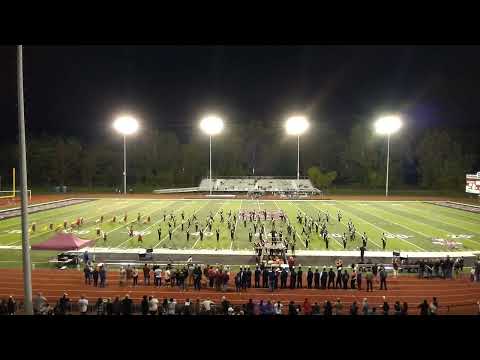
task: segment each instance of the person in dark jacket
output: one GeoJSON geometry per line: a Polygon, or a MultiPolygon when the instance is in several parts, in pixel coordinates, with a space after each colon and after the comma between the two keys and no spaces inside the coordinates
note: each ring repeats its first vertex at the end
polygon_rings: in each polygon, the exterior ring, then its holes
{"type": "Polygon", "coordinates": [[[353,302],[350,308],[350,315],[357,315],[358,313],[358,306],[356,301],[353,301],[353,302]]]}
{"type": "Polygon", "coordinates": [[[297,288],[303,288],[303,272],[301,266],[299,266],[299,268],[297,272],[297,288]]]}
{"type": "Polygon", "coordinates": [[[9,298],[7,304],[7,311],[8,315],[15,315],[15,314],[17,310],[17,305],[15,299],[14,300],[13,296],[9,296],[9,298]]]}
{"type": "Polygon", "coordinates": [[[332,315],[332,306],[330,302],[331,301],[325,301],[324,308],[324,316],[327,317],[332,315]]]}
{"type": "Polygon", "coordinates": [[[87,263],[84,268],[84,270],[85,284],[91,285],[91,275],[90,268],[87,263]]]}
{"type": "Polygon", "coordinates": [[[288,315],[294,316],[292,315],[297,315],[297,310],[295,305],[293,301],[290,301],[288,309],[288,315]]]}
{"type": "Polygon", "coordinates": [[[330,289],[331,285],[333,289],[335,286],[335,274],[331,265],[328,274],[328,289],[330,289]]]}
{"type": "Polygon", "coordinates": [[[348,287],[348,281],[350,276],[349,275],[347,271],[348,270],[344,270],[344,272],[342,276],[343,288],[343,289],[347,289],[348,287]]]}
{"type": "Polygon", "coordinates": [[[123,316],[124,315],[131,315],[132,313],[133,302],[132,301],[129,296],[129,294],[127,294],[121,302],[121,307],[123,316]]]}
{"type": "Polygon", "coordinates": [[[246,315],[254,315],[255,306],[252,300],[253,299],[249,299],[249,301],[246,306],[246,315]]]}
{"type": "Polygon", "coordinates": [[[427,316],[428,314],[429,305],[427,301],[428,300],[424,300],[418,307],[420,310],[420,315],[423,316],[427,316]]]}
{"type": "Polygon", "coordinates": [[[326,289],[328,276],[328,273],[325,266],[323,268],[320,276],[321,286],[322,289],[326,289]]]}
{"type": "Polygon", "coordinates": [[[259,288],[260,286],[260,278],[261,272],[258,266],[257,266],[254,274],[255,286],[255,288],[259,288]]]}
{"type": "Polygon", "coordinates": [[[383,303],[382,308],[384,316],[385,315],[389,315],[389,311],[390,307],[388,303],[385,299],[385,297],[383,297],[384,302],[383,303]]]}
{"type": "Polygon", "coordinates": [[[337,270],[336,280],[335,287],[336,288],[342,288],[342,267],[339,267],[337,270]]]}
{"type": "Polygon", "coordinates": [[[319,289],[320,287],[320,274],[318,269],[318,265],[315,270],[314,277],[314,285],[315,289],[319,289]]]}
{"type": "Polygon", "coordinates": [[[287,287],[288,272],[287,272],[286,268],[283,268],[281,272],[280,277],[281,283],[280,288],[283,289],[287,287]]]}
{"type": "Polygon", "coordinates": [[[290,277],[290,289],[294,289],[296,284],[296,273],[294,265],[291,270],[290,277]]]}
{"type": "MultiPolygon", "coordinates": [[[[142,315],[148,315],[149,309],[149,300],[145,294],[142,299],[141,305],[141,309],[142,315]]],[[[153,297],[150,297],[150,301],[152,298],[153,297]]]]}
{"type": "Polygon", "coordinates": [[[246,275],[247,285],[248,288],[251,288],[252,272],[250,269],[250,266],[247,266],[246,274],[244,275],[246,275]]]}
{"type": "Polygon", "coordinates": [[[112,313],[115,315],[120,315],[121,313],[122,308],[121,307],[121,303],[118,297],[116,297],[112,304],[112,313]]]}
{"type": "Polygon", "coordinates": [[[387,285],[386,281],[387,277],[387,273],[385,269],[382,267],[379,274],[380,276],[380,289],[381,291],[384,287],[386,291],[387,289],[387,285]]]}
{"type": "Polygon", "coordinates": [[[272,266],[272,268],[269,272],[269,286],[271,291],[273,292],[275,288],[275,271],[272,266]]]}
{"type": "Polygon", "coordinates": [[[358,269],[357,274],[357,279],[356,283],[357,283],[358,290],[361,290],[362,278],[362,273],[361,269],[358,269]]]}
{"type": "Polygon", "coordinates": [[[92,273],[94,285],[96,288],[98,285],[98,283],[99,273],[96,267],[95,267],[94,271],[92,273]]]}
{"type": "Polygon", "coordinates": [[[262,274],[262,287],[264,288],[268,288],[268,269],[264,268],[262,274]]]}
{"type": "Polygon", "coordinates": [[[307,277],[307,288],[310,289],[312,288],[313,274],[312,269],[311,271],[311,267],[308,268],[307,277]]]}

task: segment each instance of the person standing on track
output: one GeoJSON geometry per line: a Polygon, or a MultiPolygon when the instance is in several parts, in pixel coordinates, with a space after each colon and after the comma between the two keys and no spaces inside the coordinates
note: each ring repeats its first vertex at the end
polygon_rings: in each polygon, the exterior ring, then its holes
{"type": "Polygon", "coordinates": [[[327,286],[328,274],[327,269],[326,271],[326,266],[323,267],[320,277],[321,284],[321,288],[324,290],[325,290],[327,286]]]}
{"type": "Polygon", "coordinates": [[[368,269],[365,276],[367,284],[367,293],[369,290],[373,292],[373,274],[370,269],[368,269]]]}
{"type": "Polygon", "coordinates": [[[144,285],[150,285],[150,269],[148,265],[149,264],[145,264],[143,268],[144,280],[144,285]]]}
{"type": "Polygon", "coordinates": [[[314,287],[315,289],[319,289],[320,287],[320,275],[319,271],[318,266],[316,266],[314,276],[314,287]]]}
{"type": "Polygon", "coordinates": [[[296,284],[296,275],[295,268],[293,265],[291,270],[290,277],[290,289],[294,289],[296,284]]]}
{"type": "Polygon", "coordinates": [[[303,272],[301,266],[299,266],[297,273],[297,288],[303,288],[303,272]]]}
{"type": "Polygon", "coordinates": [[[328,289],[330,289],[330,287],[335,288],[336,288],[335,283],[335,273],[332,266],[330,266],[328,274],[328,289]]]}
{"type": "Polygon", "coordinates": [[[387,285],[386,281],[387,277],[387,273],[384,267],[381,267],[380,274],[379,272],[380,278],[380,290],[383,290],[384,286],[386,291],[387,289],[387,285]]]}
{"type": "Polygon", "coordinates": [[[307,288],[310,289],[312,288],[313,274],[311,267],[311,266],[308,267],[307,278],[307,288]]]}

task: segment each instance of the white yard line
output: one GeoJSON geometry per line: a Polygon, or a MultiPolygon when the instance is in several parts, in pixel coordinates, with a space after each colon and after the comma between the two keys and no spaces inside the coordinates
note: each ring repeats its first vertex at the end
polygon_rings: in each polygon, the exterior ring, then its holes
{"type": "MultiPolygon", "coordinates": [[[[153,246],[154,250],[156,248],[162,243],[169,237],[168,233],[164,238],[153,246]]],[[[204,205],[199,208],[195,211],[193,212],[192,216],[197,213],[207,205],[209,203],[205,203],[204,205]]],[[[175,227],[172,231],[172,235],[173,237],[173,233],[181,226],[181,222],[179,225],[175,227]]],[[[187,206],[185,205],[175,211],[176,212],[185,207],[187,206]]]]}

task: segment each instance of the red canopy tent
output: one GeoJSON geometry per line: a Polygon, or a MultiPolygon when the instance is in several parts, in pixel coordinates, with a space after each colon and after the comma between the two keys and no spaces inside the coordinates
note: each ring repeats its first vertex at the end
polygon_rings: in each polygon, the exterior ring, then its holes
{"type": "Polygon", "coordinates": [[[31,248],[33,250],[57,250],[62,251],[73,250],[77,250],[90,245],[94,243],[94,240],[84,240],[79,238],[72,233],[67,233],[61,232],[56,234],[50,239],[38,244],[32,245],[31,248]]]}

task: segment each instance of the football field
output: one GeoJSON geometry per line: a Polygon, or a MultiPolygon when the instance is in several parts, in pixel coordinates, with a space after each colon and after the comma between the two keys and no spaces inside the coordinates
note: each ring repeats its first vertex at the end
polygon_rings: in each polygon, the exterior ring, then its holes
{"type": "MultiPolygon", "coordinates": [[[[356,227],[357,235],[354,241],[348,240],[346,250],[358,250],[361,245],[361,234],[366,233],[368,237],[368,251],[382,250],[382,233],[387,239],[386,251],[467,251],[480,250],[480,214],[440,206],[424,202],[406,201],[391,202],[379,201],[256,200],[154,200],[128,199],[100,199],[84,203],[35,213],[29,216],[29,224],[36,223],[36,232],[30,231],[31,244],[42,242],[53,236],[56,231],[63,231],[63,222],[73,223],[80,217],[84,218],[83,225],[71,231],[81,238],[96,239],[96,246],[125,249],[131,248],[208,249],[253,250],[247,234],[254,231],[247,214],[245,223],[239,213],[265,210],[270,215],[284,213],[297,231],[296,249],[305,251],[305,235],[301,235],[304,226],[297,221],[297,214],[307,215],[316,221],[328,214],[329,250],[343,250],[342,233],[349,234],[347,224],[350,219],[356,227]],[[235,227],[235,235],[232,242],[227,218],[230,211],[232,215],[231,226],[235,227]],[[190,226],[190,236],[187,241],[188,221],[194,214],[198,220],[198,231],[192,219],[190,226]],[[209,214],[214,217],[212,232],[207,228],[206,221],[209,214]],[[107,242],[97,235],[97,228],[107,234],[107,242]],[[133,226],[134,236],[129,237],[128,226],[133,226]],[[218,228],[221,237],[217,243],[215,232],[218,228]],[[198,232],[201,228],[205,233],[202,241],[198,232]],[[143,236],[143,245],[138,242],[138,234],[143,236]],[[169,222],[171,222],[172,238],[169,238],[169,222]],[[343,215],[340,222],[336,216],[339,211],[343,215]],[[175,216],[175,224],[170,220],[170,214],[175,216]],[[182,231],[182,212],[185,218],[182,231]],[[50,230],[50,224],[54,225],[54,230],[50,230]],[[126,213],[127,221],[122,221],[126,213]],[[233,224],[234,213],[237,220],[233,224]],[[223,212],[224,222],[220,221],[223,212]],[[142,220],[137,221],[139,213],[142,220]],[[158,229],[162,230],[159,238],[158,229]]],[[[21,244],[20,217],[0,221],[0,260],[5,263],[18,261],[20,254],[19,248],[21,244]]],[[[314,225],[308,250],[326,250],[326,245],[320,234],[316,233],[314,225]]],[[[52,252],[32,251],[32,259],[40,259],[47,255],[52,256],[52,252]]],[[[275,228],[286,236],[286,225],[277,219],[275,228]]],[[[271,220],[266,220],[265,225],[267,233],[271,228],[271,220]]]]}

